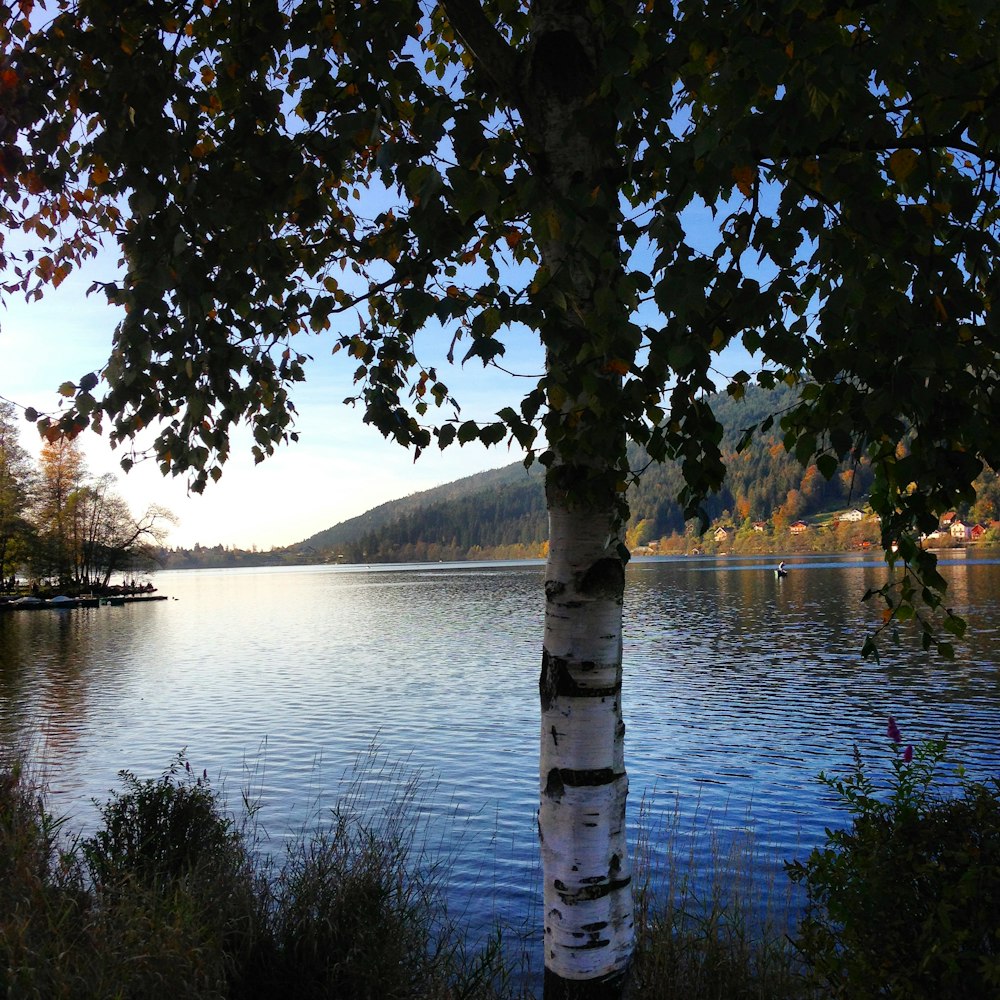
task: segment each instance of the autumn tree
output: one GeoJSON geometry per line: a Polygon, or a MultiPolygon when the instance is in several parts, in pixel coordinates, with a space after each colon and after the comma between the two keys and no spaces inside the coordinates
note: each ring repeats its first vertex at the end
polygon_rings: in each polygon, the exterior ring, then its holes
{"type": "Polygon", "coordinates": [[[174,515],[163,507],[151,504],[138,518],[133,514],[127,503],[115,489],[117,479],[108,473],[83,486],[75,499],[74,508],[75,535],[77,539],[75,581],[81,587],[107,588],[113,574],[149,568],[156,565],[155,550],[165,542],[167,526],[176,522],[174,515]]]}
{"type": "MultiPolygon", "coordinates": [[[[40,418],[43,433],[72,435],[91,424],[124,443],[152,424],[164,472],[190,471],[196,489],[222,474],[234,423],[248,421],[258,460],[294,434],[292,392],[312,344],[324,339],[351,360],[363,419],[417,454],[433,445],[512,442],[545,466],[550,529],[541,678],[540,834],[544,885],[546,997],[617,997],[634,939],[624,817],[627,786],[621,707],[621,611],[629,437],[655,461],[676,459],[686,482],[680,499],[690,517],[723,475],[719,425],[704,397],[716,388],[715,357],[733,343],[752,351],[760,370],[732,373],[720,383],[738,398],[749,383],[800,385],[799,401],[780,416],[785,448],[829,478],[841,459],[870,460],[883,543],[897,572],[893,614],[920,615],[927,646],[939,641],[938,621],[918,598],[939,606],[944,583],[916,536],[969,494],[979,469],[1000,459],[1000,423],[996,422],[997,172],[1000,6],[960,0],[927,0],[916,14],[903,0],[799,0],[771,5],[712,0],[627,4],[570,0],[387,0],[353,5],[332,0],[223,0],[198,6],[165,1],[58,0],[47,14],[23,0],[7,22],[0,78],[2,222],[39,242],[33,257],[5,247],[6,291],[32,297],[59,283],[104,241],[117,247],[126,267],[94,287],[123,310],[107,366],[61,386],[70,406],[40,418]],[[448,384],[451,363],[501,364],[509,338],[534,336],[546,354],[543,374],[513,383],[510,404],[491,417],[461,414],[448,384]]],[[[746,428],[746,438],[774,424],[770,416],[746,428]]]]}
{"type": "Polygon", "coordinates": [[[25,556],[25,546],[31,534],[31,526],[27,516],[30,509],[35,472],[31,457],[20,443],[15,405],[0,398],[0,591],[4,582],[10,579],[25,556]]]}
{"type": "Polygon", "coordinates": [[[81,542],[81,527],[78,517],[78,507],[87,474],[85,461],[80,444],[77,440],[57,436],[43,446],[39,461],[39,473],[33,517],[37,533],[37,540],[32,553],[32,567],[36,576],[54,578],[64,586],[74,581],[81,542]]]}

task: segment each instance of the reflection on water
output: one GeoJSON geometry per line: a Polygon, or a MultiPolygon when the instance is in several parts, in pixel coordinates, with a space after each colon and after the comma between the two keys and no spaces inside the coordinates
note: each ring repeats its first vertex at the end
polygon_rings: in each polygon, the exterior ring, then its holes
{"type": "MultiPolygon", "coordinates": [[[[276,843],[333,802],[344,769],[376,739],[390,759],[406,761],[438,782],[433,799],[461,842],[452,870],[452,897],[474,924],[490,919],[470,890],[484,877],[493,888],[488,905],[505,915],[525,915],[536,900],[537,680],[542,620],[540,564],[336,567],[161,573],[156,586],[175,600],[142,605],[0,615],[0,740],[34,746],[48,773],[57,808],[85,826],[121,768],[158,775],[183,746],[195,767],[223,776],[236,792],[250,767],[265,827],[276,843]]],[[[881,582],[881,568],[871,560],[801,559],[780,582],[770,561],[747,559],[637,561],[628,568],[624,706],[633,805],[643,795],[656,820],[675,812],[725,832],[752,822],[759,842],[781,859],[819,841],[825,826],[838,820],[813,775],[847,765],[854,742],[873,757],[884,751],[885,716],[894,714],[908,740],[947,735],[973,774],[996,773],[1000,728],[999,565],[956,559],[945,564],[950,606],[969,618],[972,634],[952,665],[915,651],[888,651],[879,665],[856,654],[878,610],[859,603],[864,590],[881,582]]]]}

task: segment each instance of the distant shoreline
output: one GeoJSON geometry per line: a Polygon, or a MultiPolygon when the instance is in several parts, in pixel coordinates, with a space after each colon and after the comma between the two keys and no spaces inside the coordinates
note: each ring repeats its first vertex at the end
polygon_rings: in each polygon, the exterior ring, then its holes
{"type": "MultiPolygon", "coordinates": [[[[173,571],[207,569],[286,567],[303,566],[347,566],[495,562],[542,560],[546,559],[545,544],[517,547],[532,550],[511,552],[509,547],[468,551],[462,554],[450,552],[431,558],[385,556],[381,555],[364,561],[349,561],[335,558],[276,550],[264,553],[237,549],[202,549],[203,558],[197,561],[185,559],[176,562],[168,552],[160,569],[173,571]]],[[[868,555],[880,559],[883,551],[877,543],[863,547],[838,548],[826,546],[809,547],[797,539],[791,544],[747,547],[739,546],[720,546],[707,542],[689,547],[638,547],[631,559],[640,560],[662,557],[758,557],[791,558],[802,556],[868,555]]],[[[980,541],[930,548],[939,556],[950,553],[971,553],[996,554],[999,546],[994,542],[980,541]]],[[[191,550],[180,550],[185,554],[191,550]]]]}

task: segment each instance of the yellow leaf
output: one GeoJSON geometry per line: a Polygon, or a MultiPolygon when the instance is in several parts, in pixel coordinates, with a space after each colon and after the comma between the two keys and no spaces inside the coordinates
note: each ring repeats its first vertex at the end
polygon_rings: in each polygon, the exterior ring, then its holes
{"type": "Polygon", "coordinates": [[[748,197],[752,195],[753,191],[753,183],[756,178],[756,171],[754,167],[745,165],[732,168],[731,175],[741,193],[748,197]]]}
{"type": "Polygon", "coordinates": [[[911,175],[918,165],[918,156],[912,149],[898,149],[890,157],[888,163],[890,171],[895,179],[902,183],[911,175]]]}
{"type": "Polygon", "coordinates": [[[109,179],[110,173],[103,161],[99,161],[92,170],[91,175],[91,182],[96,185],[102,184],[109,179]]]}
{"type": "Polygon", "coordinates": [[[565,404],[567,400],[567,395],[565,391],[561,386],[555,385],[548,388],[548,398],[550,407],[555,410],[560,410],[565,404]]]}
{"type": "Polygon", "coordinates": [[[49,256],[43,256],[38,262],[35,269],[36,273],[42,280],[47,282],[51,279],[54,268],[53,259],[49,256]]]}

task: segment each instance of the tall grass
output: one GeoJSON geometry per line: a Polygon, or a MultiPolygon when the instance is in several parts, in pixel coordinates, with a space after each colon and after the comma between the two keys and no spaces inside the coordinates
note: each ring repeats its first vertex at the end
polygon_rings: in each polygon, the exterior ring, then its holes
{"type": "MultiPolygon", "coordinates": [[[[442,891],[450,857],[433,842],[420,778],[371,754],[364,756],[325,821],[290,838],[284,851],[272,851],[262,832],[253,798],[246,791],[238,815],[228,813],[222,796],[180,756],[159,779],[144,780],[122,771],[120,788],[101,809],[99,827],[90,837],[72,839],[46,808],[38,787],[17,759],[0,757],[0,996],[51,1000],[106,997],[141,1000],[267,1000],[283,996],[306,1000],[513,1000],[530,997],[522,938],[496,932],[474,947],[468,944],[460,920],[449,916],[442,891]]],[[[709,843],[710,871],[705,871],[704,851],[683,840],[679,815],[657,827],[642,807],[636,869],[638,945],[630,992],[632,1000],[778,1000],[806,996],[784,933],[788,920],[774,884],[758,884],[761,860],[750,835],[723,848],[717,839],[709,843]]]]}
{"type": "Polygon", "coordinates": [[[710,816],[695,815],[689,834],[683,830],[679,807],[656,821],[645,799],[640,805],[635,860],[637,950],[632,972],[631,998],[640,1000],[790,1000],[807,996],[797,957],[786,933],[792,919],[792,903],[787,893],[787,882],[778,883],[778,867],[759,848],[748,817],[737,836],[720,839],[710,816]]]}
{"type": "Polygon", "coordinates": [[[441,891],[441,869],[431,862],[415,838],[420,829],[410,808],[417,783],[402,786],[392,806],[373,814],[362,779],[354,783],[322,827],[292,841],[282,857],[262,850],[253,808],[244,809],[240,822],[227,813],[218,793],[180,757],[159,780],[143,780],[123,771],[122,786],[101,810],[101,827],[89,838],[68,840],[19,761],[0,759],[0,995],[21,998],[134,998],[138,1000],[260,1000],[283,997],[361,1000],[465,1000],[519,996],[512,972],[502,962],[502,944],[496,936],[470,951],[458,926],[448,918],[441,891]]]}

